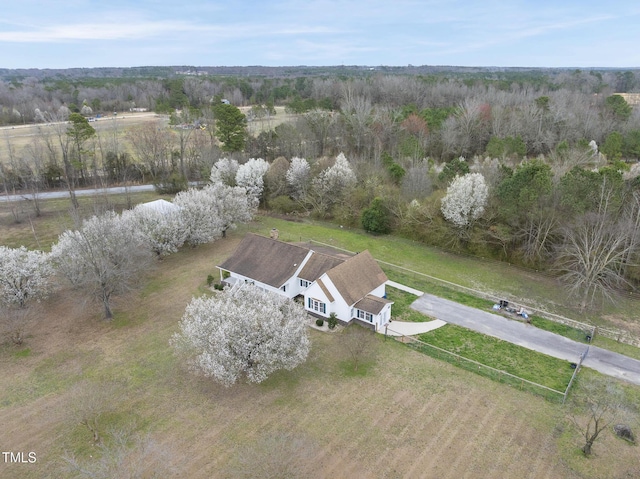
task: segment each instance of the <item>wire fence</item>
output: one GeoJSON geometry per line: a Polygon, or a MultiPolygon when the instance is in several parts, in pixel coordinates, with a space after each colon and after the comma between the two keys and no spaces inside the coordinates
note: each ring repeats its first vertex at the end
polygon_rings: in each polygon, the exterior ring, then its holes
{"type": "Polygon", "coordinates": [[[575,379],[577,375],[581,368],[582,364],[584,360],[587,356],[589,351],[589,345],[586,350],[582,353],[578,362],[575,366],[574,372],[565,391],[564,396],[562,402],[564,404],[575,379]]]}
{"type": "Polygon", "coordinates": [[[538,383],[492,367],[430,344],[411,336],[406,336],[387,327],[385,333],[386,337],[390,337],[417,351],[439,360],[443,360],[456,366],[518,389],[543,397],[552,402],[564,403],[577,373],[583,360],[586,356],[586,352],[581,355],[578,363],[574,363],[576,368],[565,390],[560,391],[538,383]],[[386,333],[393,333],[393,336],[388,336],[386,333]]]}

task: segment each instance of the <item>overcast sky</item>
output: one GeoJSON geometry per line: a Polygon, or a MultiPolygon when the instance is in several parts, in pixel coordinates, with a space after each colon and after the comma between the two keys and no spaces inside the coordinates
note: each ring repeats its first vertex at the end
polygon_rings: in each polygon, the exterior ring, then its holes
{"type": "Polygon", "coordinates": [[[309,0],[211,1],[189,0],[0,0],[0,68],[56,68],[113,66],[190,65],[194,66],[381,65],[529,66],[534,67],[640,67],[640,0],[427,0],[423,1],[385,0],[309,0]]]}

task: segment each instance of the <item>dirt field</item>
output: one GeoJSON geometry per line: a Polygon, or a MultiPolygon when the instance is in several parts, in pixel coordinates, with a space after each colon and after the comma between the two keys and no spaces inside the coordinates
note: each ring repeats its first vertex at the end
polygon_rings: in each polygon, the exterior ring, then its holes
{"type": "Polygon", "coordinates": [[[44,303],[46,312],[27,340],[28,355],[8,345],[0,346],[0,443],[4,451],[37,452],[36,464],[0,464],[0,478],[65,478],[60,457],[67,451],[90,463],[100,455],[87,431],[72,413],[74,401],[71,386],[85,380],[97,388],[109,382],[117,383],[120,393],[100,422],[100,428],[129,426],[148,435],[165,454],[161,466],[171,466],[173,474],[162,477],[201,478],[230,477],[226,472],[241,448],[280,432],[290,432],[312,443],[309,462],[315,477],[338,478],[614,478],[639,477],[638,450],[607,433],[594,445],[594,456],[586,461],[578,452],[580,437],[568,428],[562,407],[408,350],[398,343],[380,340],[377,360],[364,375],[354,375],[344,368],[345,352],[339,349],[333,334],[310,331],[313,346],[309,361],[292,372],[278,373],[261,385],[240,385],[227,389],[185,372],[167,344],[191,296],[204,290],[206,276],[234,250],[244,231],[239,231],[221,241],[193,249],[186,249],[161,261],[143,290],[118,302],[116,320],[106,324],[96,315],[100,310],[63,290],[44,303]]]}

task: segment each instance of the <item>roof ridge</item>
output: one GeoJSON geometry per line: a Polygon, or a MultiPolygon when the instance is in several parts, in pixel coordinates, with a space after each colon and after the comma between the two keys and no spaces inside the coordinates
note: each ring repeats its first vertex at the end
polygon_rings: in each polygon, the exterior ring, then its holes
{"type": "Polygon", "coordinates": [[[310,248],[302,246],[297,244],[276,239],[256,233],[250,232],[248,232],[245,236],[249,235],[254,236],[274,242],[275,242],[302,249],[306,251],[309,251],[316,252],[310,248]]]}

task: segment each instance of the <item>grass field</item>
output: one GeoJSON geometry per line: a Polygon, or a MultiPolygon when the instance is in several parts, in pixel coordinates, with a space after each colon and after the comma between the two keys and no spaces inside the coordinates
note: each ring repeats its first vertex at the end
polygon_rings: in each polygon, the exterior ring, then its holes
{"type": "Polygon", "coordinates": [[[419,339],[429,344],[496,369],[562,392],[566,389],[573,373],[568,361],[553,358],[522,347],[451,324],[448,324],[433,331],[419,335],[419,339]]]}
{"type": "Polygon", "coordinates": [[[410,305],[416,300],[416,296],[410,293],[388,286],[386,288],[387,299],[388,299],[394,302],[392,309],[392,319],[398,321],[423,322],[432,320],[432,318],[410,308],[410,305]]]}
{"type": "MultiPolygon", "coordinates": [[[[107,323],[100,320],[100,310],[64,288],[42,304],[45,312],[21,349],[4,343],[0,348],[0,442],[4,450],[37,452],[36,464],[0,464],[0,477],[33,479],[67,477],[60,457],[71,452],[85,462],[96,461],[101,454],[77,416],[78,391],[109,389],[112,397],[97,424],[109,445],[109,428],[129,429],[149,437],[162,452],[161,465],[173,469],[161,477],[231,477],[225,472],[243,447],[253,447],[263,439],[286,431],[312,444],[308,460],[314,473],[306,477],[367,478],[461,477],[532,478],[616,478],[640,476],[637,447],[627,445],[607,430],[594,446],[594,456],[585,460],[579,451],[580,434],[571,427],[564,407],[419,353],[393,341],[378,340],[376,361],[364,375],[347,374],[344,367],[347,356],[332,334],[310,330],[312,349],[309,360],[295,371],[278,373],[261,385],[240,385],[227,389],[186,372],[167,344],[191,296],[205,291],[206,277],[233,251],[246,231],[266,232],[276,226],[284,238],[297,241],[305,230],[358,252],[366,241],[374,256],[385,250],[413,255],[414,267],[430,268],[414,250],[391,238],[382,238],[379,244],[358,233],[302,224],[260,217],[256,223],[240,228],[225,239],[193,249],[186,248],[158,263],[143,289],[117,301],[115,321],[107,323]]],[[[428,250],[423,255],[438,265],[439,255],[428,250]]],[[[451,256],[452,277],[460,267],[451,256]]],[[[22,236],[28,239],[30,228],[23,225],[22,236]]],[[[0,243],[4,244],[6,230],[0,229],[0,243]]],[[[13,231],[13,240],[19,241],[20,233],[13,231]]]]}
{"type": "MultiPolygon", "coordinates": [[[[152,112],[140,113],[125,113],[114,116],[105,116],[90,124],[100,136],[110,138],[117,137],[123,147],[135,156],[133,151],[128,148],[127,134],[130,129],[153,122],[158,122],[167,126],[169,119],[168,115],[160,115],[152,112]]],[[[0,128],[0,163],[8,163],[10,151],[15,157],[20,157],[27,146],[32,144],[37,137],[53,133],[52,127],[40,123],[40,125],[22,125],[0,128]]],[[[253,136],[258,136],[261,132],[271,130],[283,123],[293,121],[298,115],[286,113],[284,107],[278,106],[276,110],[276,115],[269,118],[254,119],[248,123],[247,128],[248,133],[253,136]]],[[[251,107],[241,107],[240,109],[243,113],[247,114],[251,107]]]]}
{"type": "MultiPolygon", "coordinates": [[[[10,147],[13,151],[13,154],[19,157],[26,146],[32,144],[35,138],[44,134],[53,133],[52,127],[44,124],[38,125],[20,125],[12,127],[6,127],[0,128],[0,163],[7,162],[9,157],[10,147]]],[[[149,112],[147,113],[126,113],[115,116],[106,116],[91,124],[94,129],[101,135],[107,135],[111,136],[115,133],[119,137],[124,138],[128,129],[147,123],[159,121],[166,123],[168,122],[168,116],[149,112]]]]}

